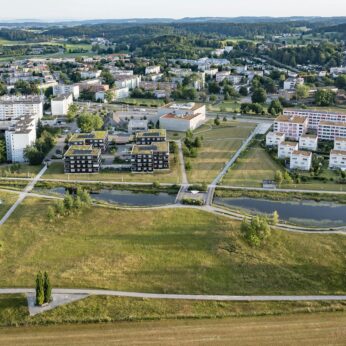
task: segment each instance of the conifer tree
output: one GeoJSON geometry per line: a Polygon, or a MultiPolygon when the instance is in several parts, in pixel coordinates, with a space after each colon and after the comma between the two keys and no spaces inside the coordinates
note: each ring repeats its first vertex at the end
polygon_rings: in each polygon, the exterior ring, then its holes
{"type": "Polygon", "coordinates": [[[44,303],[48,303],[52,301],[52,289],[48,274],[46,271],[44,274],[44,303]]]}
{"type": "Polygon", "coordinates": [[[43,273],[39,272],[38,273],[36,277],[36,305],[42,305],[44,302],[44,284],[42,274],[43,273]]]}

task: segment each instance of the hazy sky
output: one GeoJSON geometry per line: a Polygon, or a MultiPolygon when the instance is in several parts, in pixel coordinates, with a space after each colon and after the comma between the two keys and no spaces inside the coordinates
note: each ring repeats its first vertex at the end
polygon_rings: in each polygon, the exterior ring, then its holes
{"type": "Polygon", "coordinates": [[[223,17],[248,16],[294,16],[298,15],[313,16],[346,16],[346,0],[340,0],[217,0],[96,0],[1,0],[0,19],[90,19],[141,18],[152,18],[157,17],[174,18],[208,16],[223,17]]]}

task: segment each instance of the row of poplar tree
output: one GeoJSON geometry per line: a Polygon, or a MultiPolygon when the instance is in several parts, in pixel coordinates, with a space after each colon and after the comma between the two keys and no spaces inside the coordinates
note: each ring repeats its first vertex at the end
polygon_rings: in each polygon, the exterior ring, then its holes
{"type": "Polygon", "coordinates": [[[45,272],[43,276],[41,272],[38,272],[37,276],[36,277],[36,305],[40,306],[46,303],[48,303],[52,301],[52,289],[48,274],[45,272]]]}

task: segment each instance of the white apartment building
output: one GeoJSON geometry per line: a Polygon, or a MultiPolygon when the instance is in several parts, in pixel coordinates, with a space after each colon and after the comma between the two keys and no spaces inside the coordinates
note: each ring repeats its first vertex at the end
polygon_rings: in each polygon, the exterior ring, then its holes
{"type": "Polygon", "coordinates": [[[167,130],[172,131],[185,132],[189,130],[194,130],[200,126],[205,122],[206,118],[206,109],[205,105],[195,103],[191,103],[183,104],[179,104],[171,103],[163,107],[158,110],[158,114],[160,117],[160,127],[167,130]]]}
{"type": "Polygon", "coordinates": [[[216,82],[220,83],[221,82],[229,76],[230,76],[230,71],[223,71],[216,73],[216,82]]]}
{"type": "Polygon", "coordinates": [[[300,149],[304,150],[317,151],[318,143],[318,138],[316,135],[304,134],[299,139],[299,149],[302,150],[300,149]]]}
{"type": "Polygon", "coordinates": [[[51,100],[51,111],[53,116],[66,115],[67,115],[69,107],[69,106],[73,104],[73,99],[72,94],[65,94],[63,95],[57,96],[57,97],[51,100]]]}
{"type": "Polygon", "coordinates": [[[331,169],[340,169],[344,171],[346,170],[346,151],[344,150],[331,150],[330,154],[329,167],[331,169]]]}
{"type": "Polygon", "coordinates": [[[153,74],[159,74],[160,72],[160,66],[148,66],[147,68],[146,66],[145,73],[146,75],[153,74]]]}
{"type": "Polygon", "coordinates": [[[324,112],[312,110],[296,109],[284,109],[283,114],[287,116],[299,116],[308,117],[309,122],[308,123],[308,127],[311,129],[317,129],[320,122],[321,121],[345,122],[346,122],[346,114],[329,112],[324,112]]]}
{"type": "Polygon", "coordinates": [[[283,159],[290,158],[293,151],[297,151],[298,149],[298,143],[296,142],[285,141],[278,144],[278,158],[283,159]]]}
{"type": "Polygon", "coordinates": [[[0,99],[0,121],[12,121],[24,116],[29,115],[34,116],[36,123],[43,117],[43,104],[42,100],[38,97],[6,97],[0,99]]]}
{"type": "Polygon", "coordinates": [[[276,132],[271,132],[273,131],[269,132],[268,133],[266,136],[266,146],[270,146],[275,147],[273,146],[277,147],[280,143],[285,141],[285,135],[284,133],[276,132]]]}
{"type": "Polygon", "coordinates": [[[338,122],[326,121],[322,121],[319,123],[318,130],[318,138],[322,140],[335,140],[335,138],[346,138],[346,122],[338,122]]]}
{"type": "Polygon", "coordinates": [[[36,140],[36,131],[35,116],[23,116],[14,126],[5,132],[6,148],[7,156],[7,160],[16,163],[21,163],[26,161],[24,154],[25,148],[34,144],[36,140]]]}
{"type": "Polygon", "coordinates": [[[337,150],[342,151],[346,151],[346,138],[344,138],[336,137],[334,143],[334,149],[337,150]]]}
{"type": "Polygon", "coordinates": [[[275,119],[274,124],[274,132],[285,133],[287,139],[298,141],[300,136],[306,133],[308,128],[308,117],[294,116],[280,115],[275,119]]]}
{"type": "Polygon", "coordinates": [[[80,90],[79,85],[70,85],[62,84],[58,84],[54,86],[53,87],[53,94],[54,96],[58,96],[68,94],[72,94],[74,99],[76,100],[79,98],[80,94],[80,90]]]}
{"type": "Polygon", "coordinates": [[[95,71],[89,70],[84,70],[80,72],[82,80],[83,79],[92,79],[99,78],[101,75],[102,71],[100,70],[95,71]]]}
{"type": "Polygon", "coordinates": [[[124,89],[122,88],[134,89],[140,86],[141,78],[140,76],[117,76],[116,78],[115,85],[117,89],[124,89]]]}
{"type": "MultiPolygon", "coordinates": [[[[129,88],[125,87],[127,88],[121,88],[111,89],[108,91],[112,93],[112,101],[121,99],[126,98],[130,96],[129,88]]],[[[102,91],[98,91],[95,93],[95,97],[96,101],[100,101],[104,102],[106,99],[107,91],[101,90],[102,91]]]]}
{"type": "Polygon", "coordinates": [[[295,89],[297,85],[303,85],[304,83],[304,78],[288,78],[288,79],[284,81],[284,90],[293,90],[295,89]]]}
{"type": "Polygon", "coordinates": [[[292,152],[290,159],[290,168],[291,170],[295,169],[305,171],[310,171],[312,162],[312,153],[307,151],[304,151],[296,150],[292,152]]]}

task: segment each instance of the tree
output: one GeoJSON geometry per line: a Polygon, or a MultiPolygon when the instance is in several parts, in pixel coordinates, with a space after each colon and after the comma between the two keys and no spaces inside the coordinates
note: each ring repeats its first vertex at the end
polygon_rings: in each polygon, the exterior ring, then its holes
{"type": "Polygon", "coordinates": [[[244,219],[241,225],[241,231],[244,237],[248,242],[249,244],[253,246],[257,246],[261,245],[261,243],[269,237],[271,232],[270,229],[267,219],[265,216],[256,216],[252,218],[250,222],[244,219]]]}
{"type": "Polygon", "coordinates": [[[283,107],[280,101],[281,100],[273,100],[270,105],[268,109],[268,112],[274,116],[279,115],[277,114],[282,114],[283,110],[283,107]]]}
{"type": "Polygon", "coordinates": [[[55,214],[54,208],[51,206],[49,206],[47,213],[47,215],[50,223],[51,222],[54,220],[55,214]]]}
{"type": "Polygon", "coordinates": [[[59,216],[63,216],[65,213],[65,209],[64,202],[62,200],[58,200],[57,202],[56,200],[55,206],[55,210],[57,215],[59,216]]]}
{"type": "Polygon", "coordinates": [[[240,86],[239,93],[240,95],[245,97],[248,96],[248,89],[246,87],[242,86],[241,88],[240,86]]]}
{"type": "Polygon", "coordinates": [[[275,210],[272,215],[272,221],[271,219],[272,225],[277,225],[279,221],[279,215],[277,211],[275,210]]]}
{"type": "Polygon", "coordinates": [[[6,145],[6,141],[4,139],[0,139],[0,163],[2,163],[6,162],[7,158],[6,145]]]}
{"type": "Polygon", "coordinates": [[[108,90],[107,92],[106,90],[105,98],[108,103],[111,103],[112,102],[114,98],[114,94],[113,90],[108,90]]]}
{"type": "Polygon", "coordinates": [[[7,93],[7,89],[6,85],[2,82],[0,80],[0,96],[2,96],[6,94],[7,93]]]}
{"type": "MultiPolygon", "coordinates": [[[[341,89],[345,89],[346,91],[346,74],[341,74],[343,75],[339,75],[336,80],[335,83],[336,86],[341,89]]],[[[1,86],[0,89],[1,91],[1,86]]]]}
{"type": "Polygon", "coordinates": [[[45,271],[44,276],[44,281],[43,285],[44,289],[44,303],[50,303],[52,300],[52,289],[48,274],[45,271]]]}
{"type": "Polygon", "coordinates": [[[36,305],[40,306],[44,304],[45,295],[44,294],[44,282],[43,277],[41,272],[38,272],[37,276],[36,277],[36,305]]]}
{"type": "Polygon", "coordinates": [[[278,186],[280,186],[282,184],[283,180],[283,175],[281,171],[277,170],[275,173],[275,175],[274,179],[278,186]]]}
{"type": "Polygon", "coordinates": [[[24,157],[28,160],[31,165],[40,165],[42,162],[44,158],[44,153],[43,153],[40,151],[34,146],[29,146],[24,149],[24,157]]]}
{"type": "Polygon", "coordinates": [[[299,100],[307,98],[309,96],[309,92],[310,88],[307,86],[302,84],[298,84],[296,87],[295,92],[296,90],[296,98],[299,100]]]}
{"type": "Polygon", "coordinates": [[[69,212],[70,211],[73,209],[74,204],[74,200],[72,196],[68,193],[67,193],[64,198],[64,204],[65,210],[69,212]]]}
{"type": "Polygon", "coordinates": [[[218,116],[217,118],[214,119],[214,124],[217,126],[221,125],[220,124],[220,120],[218,116]]]}
{"type": "Polygon", "coordinates": [[[258,89],[255,89],[252,95],[252,102],[255,103],[265,103],[267,99],[267,94],[265,90],[266,89],[260,88],[256,88],[258,89]]]}
{"type": "Polygon", "coordinates": [[[78,117],[77,123],[79,127],[84,132],[88,133],[94,131],[92,130],[97,130],[101,129],[104,123],[102,119],[99,115],[95,115],[88,113],[84,113],[78,117]]]}
{"type": "Polygon", "coordinates": [[[316,105],[321,106],[330,106],[335,104],[336,99],[336,95],[333,91],[329,90],[325,90],[321,89],[322,90],[318,90],[315,95],[315,101],[316,105]]]}
{"type": "Polygon", "coordinates": [[[72,104],[71,106],[70,104],[67,115],[67,120],[68,122],[72,122],[75,118],[77,115],[78,110],[78,106],[76,104],[72,104]]]}

